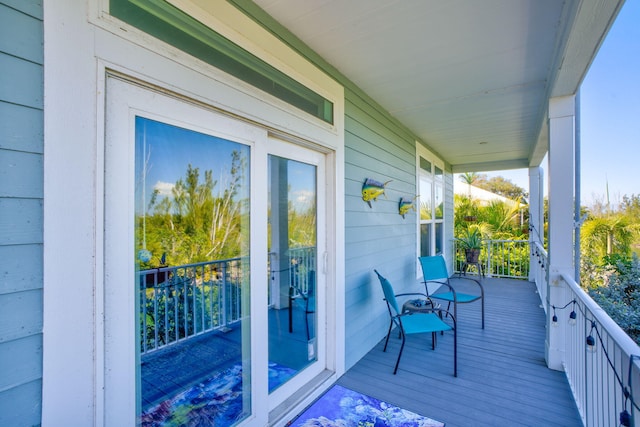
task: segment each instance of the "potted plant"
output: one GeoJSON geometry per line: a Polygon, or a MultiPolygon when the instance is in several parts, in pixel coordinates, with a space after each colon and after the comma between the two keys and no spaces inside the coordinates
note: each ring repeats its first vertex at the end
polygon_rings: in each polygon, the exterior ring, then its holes
{"type": "Polygon", "coordinates": [[[464,249],[467,263],[477,263],[481,248],[482,248],[482,233],[478,227],[467,227],[463,234],[456,239],[459,243],[460,247],[464,249]]]}

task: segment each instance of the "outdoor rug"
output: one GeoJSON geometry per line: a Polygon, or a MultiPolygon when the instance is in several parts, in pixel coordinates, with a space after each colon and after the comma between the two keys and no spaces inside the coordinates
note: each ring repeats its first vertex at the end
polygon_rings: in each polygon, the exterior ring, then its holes
{"type": "MultiPolygon", "coordinates": [[[[242,378],[242,369],[241,364],[236,364],[231,367],[222,371],[207,379],[143,411],[140,418],[140,426],[145,427],[173,427],[184,426],[195,427],[228,426],[232,425],[247,415],[247,411],[243,409],[242,378]]],[[[274,363],[269,363],[269,389],[272,390],[293,376],[297,371],[274,363]]]]}
{"type": "Polygon", "coordinates": [[[394,406],[387,403],[338,385],[335,385],[322,396],[297,418],[290,423],[290,427],[444,427],[443,423],[394,406]]]}

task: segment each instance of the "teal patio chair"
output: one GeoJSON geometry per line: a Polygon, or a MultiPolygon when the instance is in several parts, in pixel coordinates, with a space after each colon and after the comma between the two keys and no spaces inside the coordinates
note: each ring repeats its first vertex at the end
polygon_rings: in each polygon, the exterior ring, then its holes
{"type": "Polygon", "coordinates": [[[427,296],[420,293],[413,293],[395,294],[392,286],[389,281],[385,278],[376,270],[374,270],[380,281],[391,320],[385,342],[383,351],[386,351],[390,336],[394,325],[398,327],[402,342],[393,374],[396,375],[404,347],[407,335],[425,333],[431,333],[432,337],[432,349],[435,349],[437,332],[453,331],[454,376],[457,377],[457,333],[455,316],[445,310],[438,308],[434,308],[432,312],[427,313],[423,312],[401,312],[396,297],[400,296],[417,295],[427,296]],[[445,312],[452,320],[453,325],[450,325],[442,320],[442,312],[445,312]]]}
{"type": "Polygon", "coordinates": [[[479,294],[470,294],[457,292],[451,285],[450,279],[444,258],[442,255],[430,256],[418,257],[422,268],[426,294],[431,298],[442,300],[448,302],[447,311],[453,302],[453,315],[457,318],[457,304],[469,303],[480,300],[481,304],[481,314],[482,330],[485,326],[484,299],[484,289],[482,285],[479,281],[472,278],[464,277],[459,278],[469,280],[479,285],[479,294]],[[428,291],[430,282],[439,286],[432,292],[428,291]],[[444,287],[447,289],[440,290],[444,287]]]}

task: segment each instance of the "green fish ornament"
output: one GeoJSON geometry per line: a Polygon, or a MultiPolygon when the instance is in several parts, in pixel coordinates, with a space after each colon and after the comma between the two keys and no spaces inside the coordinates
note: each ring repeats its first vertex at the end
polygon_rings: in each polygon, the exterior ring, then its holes
{"type": "Polygon", "coordinates": [[[391,180],[384,183],[368,178],[364,182],[362,189],[362,194],[363,200],[367,202],[370,208],[372,207],[371,200],[376,200],[381,194],[385,194],[385,187],[391,180]]]}
{"type": "Polygon", "coordinates": [[[399,202],[399,214],[404,218],[405,218],[405,214],[409,212],[411,209],[415,210],[413,203],[417,196],[412,199],[409,199],[402,197],[399,202]]]}

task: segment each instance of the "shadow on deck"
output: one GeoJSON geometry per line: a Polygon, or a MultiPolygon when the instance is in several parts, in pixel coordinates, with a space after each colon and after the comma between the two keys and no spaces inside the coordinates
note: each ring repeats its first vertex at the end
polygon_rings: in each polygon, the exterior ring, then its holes
{"type": "MultiPolygon", "coordinates": [[[[545,362],[545,315],[534,284],[520,280],[484,278],[486,306],[486,325],[484,331],[480,326],[480,303],[458,305],[458,378],[453,377],[452,333],[439,336],[437,349],[432,352],[430,336],[412,336],[408,338],[397,375],[392,374],[400,345],[397,334],[392,334],[387,352],[383,352],[384,339],[339,379],[338,384],[425,416],[444,422],[447,427],[478,426],[582,426],[581,420],[564,373],[547,369],[545,362]]],[[[455,280],[452,284],[457,288],[464,289],[464,280],[455,280]]]]}

